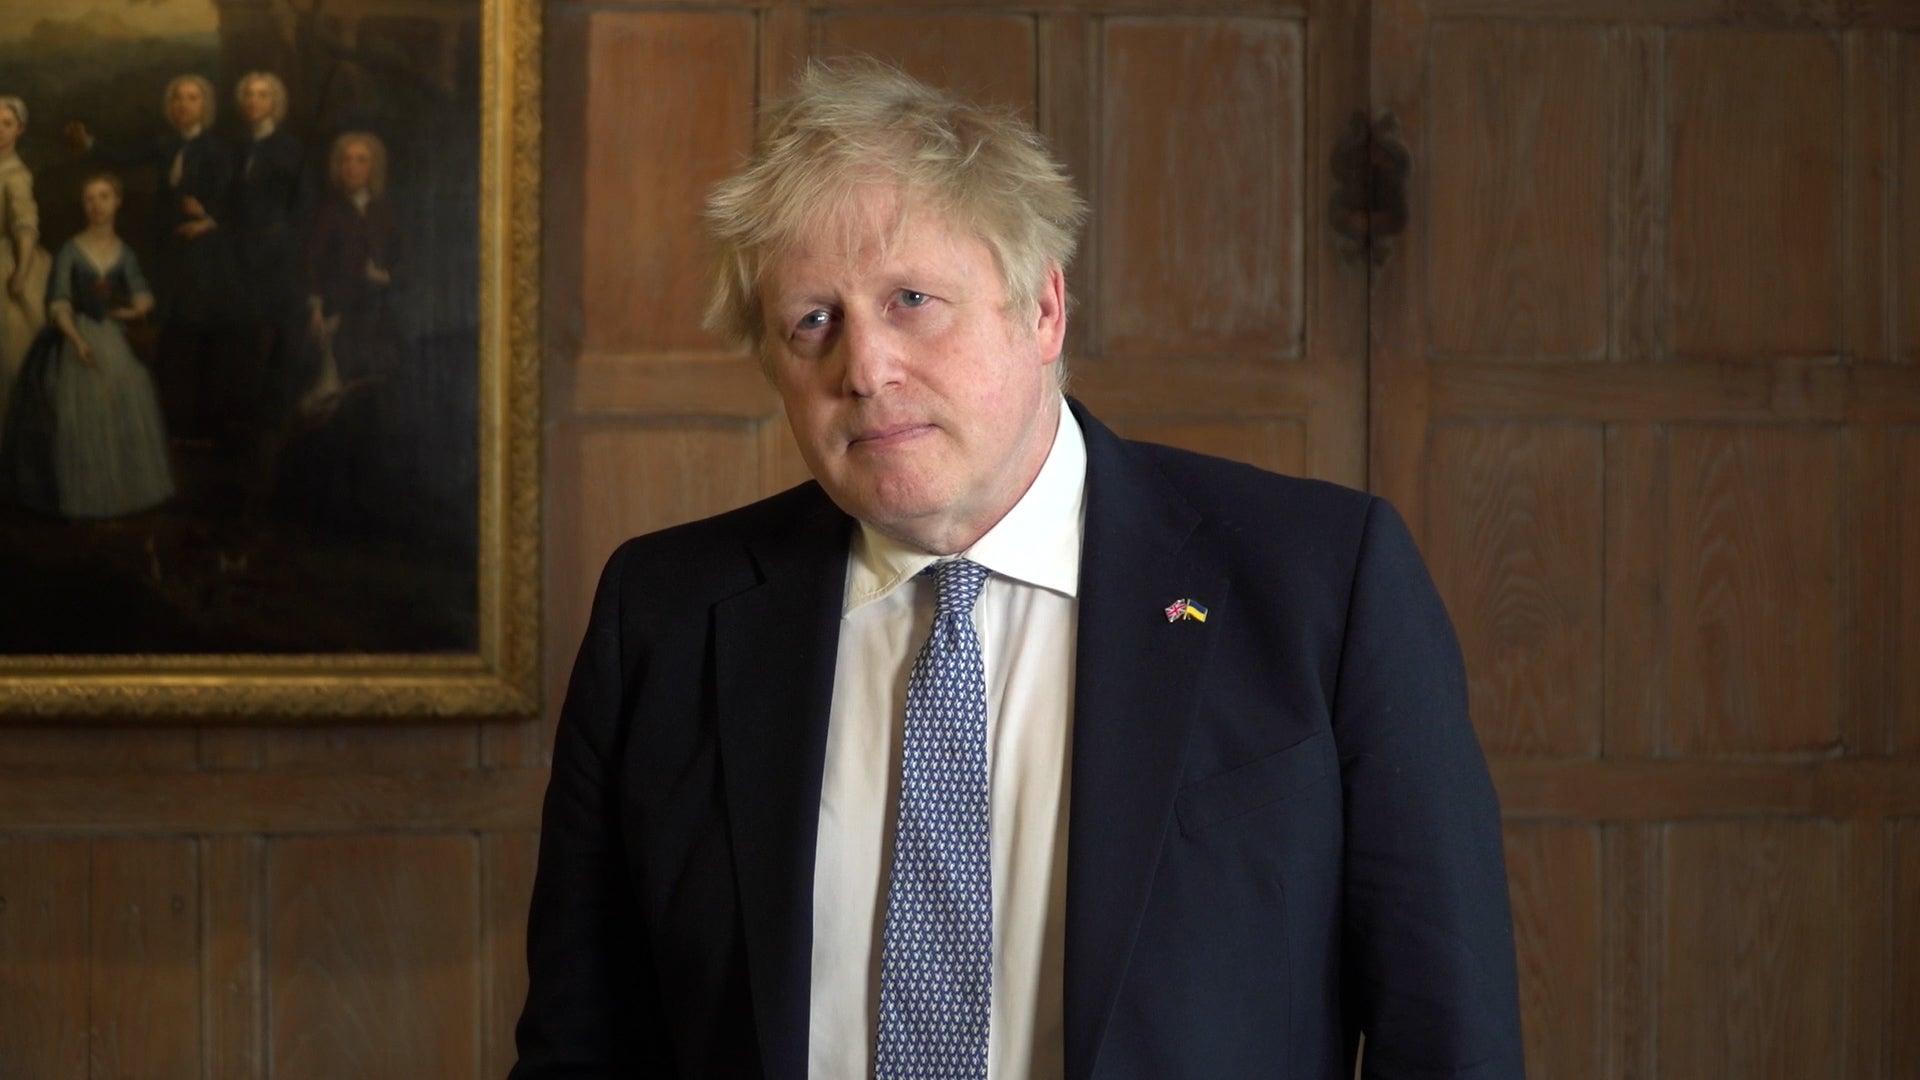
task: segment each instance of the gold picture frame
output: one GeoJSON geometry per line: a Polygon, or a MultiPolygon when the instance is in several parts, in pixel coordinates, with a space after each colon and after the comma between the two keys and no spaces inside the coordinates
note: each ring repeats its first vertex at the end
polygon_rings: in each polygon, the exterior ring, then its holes
{"type": "MultiPolygon", "coordinates": [[[[283,0],[205,0],[222,9],[219,46],[227,79],[241,78],[227,26],[237,24],[227,6],[265,11],[264,33],[310,34],[286,46],[328,72],[327,91],[339,99],[343,65],[404,84],[411,59],[404,47],[379,48],[375,30],[390,29],[402,46],[430,42],[435,32],[451,36],[445,78],[477,79],[477,177],[459,189],[468,200],[477,192],[477,220],[436,222],[441,234],[455,237],[474,272],[476,327],[467,328],[475,371],[458,400],[472,403],[471,444],[449,455],[464,464],[456,487],[476,532],[468,553],[472,592],[459,591],[458,635],[420,649],[357,648],[351,639],[309,652],[268,647],[170,650],[164,640],[129,651],[34,649],[33,611],[11,612],[19,631],[0,655],[0,723],[72,719],[270,722],[334,719],[476,718],[531,715],[540,709],[540,408],[539,327],[541,0],[341,0],[305,5],[283,0]],[[368,32],[352,36],[350,22],[364,15],[368,32]]],[[[180,521],[198,511],[152,510],[113,522],[31,520],[44,550],[93,542],[128,546],[142,529],[172,532],[144,541],[158,581],[179,535],[199,543],[227,524],[180,521]]],[[[62,161],[48,124],[80,152],[94,133],[35,108],[36,159],[62,161]]],[[[307,171],[339,183],[340,122],[325,130],[315,121],[310,146],[334,145],[333,163],[309,156],[307,171]]],[[[257,535],[287,545],[269,499],[257,520],[251,507],[232,513],[257,535]]],[[[23,607],[46,606],[29,568],[0,566],[0,584],[11,573],[23,607]]],[[[114,620],[112,593],[65,616],[76,625],[114,620]]],[[[247,555],[218,552],[220,572],[241,576],[247,555]]],[[[171,454],[218,455],[175,437],[171,454]]],[[[378,119],[376,103],[364,93],[357,108],[378,119]]],[[[236,99],[230,83],[220,88],[228,110],[236,99]]],[[[404,584],[408,576],[401,561],[390,576],[404,584]]],[[[390,602],[397,612],[411,602],[402,594],[390,602]]],[[[269,611],[275,600],[263,595],[256,606],[269,611]]],[[[127,183],[126,202],[133,206],[136,185],[127,183]]],[[[265,452],[243,454],[250,468],[265,452]]],[[[223,603],[246,605],[243,591],[223,603]]],[[[48,251],[61,238],[43,233],[48,251]]],[[[41,205],[55,196],[43,185],[41,205]]]]}

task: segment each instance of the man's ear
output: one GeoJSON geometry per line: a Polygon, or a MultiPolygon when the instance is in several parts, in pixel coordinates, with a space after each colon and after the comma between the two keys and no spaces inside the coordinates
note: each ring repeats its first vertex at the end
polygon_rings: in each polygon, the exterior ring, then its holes
{"type": "Polygon", "coordinates": [[[1067,307],[1064,274],[1058,265],[1050,265],[1044,275],[1037,298],[1033,329],[1041,348],[1041,356],[1049,363],[1057,361],[1063,349],[1067,318],[1067,307]]]}

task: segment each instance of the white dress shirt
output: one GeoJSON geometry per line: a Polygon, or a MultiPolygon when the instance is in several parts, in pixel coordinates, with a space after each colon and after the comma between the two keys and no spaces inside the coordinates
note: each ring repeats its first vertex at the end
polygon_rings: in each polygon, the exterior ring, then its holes
{"type": "MultiPolygon", "coordinates": [[[[993,571],[973,611],[986,677],[993,922],[988,1076],[994,1080],[1049,1080],[1063,1073],[1064,1044],[1062,990],[1070,731],[1086,462],[1084,437],[1063,400],[1054,445],[1033,484],[1009,513],[962,555],[993,571]]],[[[881,948],[900,773],[906,687],[913,662],[930,632],[936,584],[916,576],[936,559],[861,526],[851,544],[827,742],[815,861],[809,1043],[810,1080],[849,1080],[870,1075],[879,999],[881,948]]]]}

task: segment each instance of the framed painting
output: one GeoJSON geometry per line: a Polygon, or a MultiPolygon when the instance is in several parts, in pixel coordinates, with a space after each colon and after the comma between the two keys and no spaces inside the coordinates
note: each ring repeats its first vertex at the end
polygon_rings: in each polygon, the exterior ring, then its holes
{"type": "Polygon", "coordinates": [[[538,709],[538,324],[539,0],[10,0],[0,12],[0,719],[470,717],[526,714],[538,709]]]}

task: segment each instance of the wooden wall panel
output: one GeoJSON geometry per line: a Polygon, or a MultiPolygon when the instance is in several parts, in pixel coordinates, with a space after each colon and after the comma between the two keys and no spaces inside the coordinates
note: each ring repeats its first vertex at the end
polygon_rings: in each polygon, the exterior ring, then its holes
{"type": "Polygon", "coordinates": [[[133,730],[118,725],[104,726],[76,724],[56,727],[0,727],[0,768],[78,767],[96,769],[118,768],[144,770],[188,769],[197,766],[198,745],[194,729],[181,727],[133,730]]]}
{"type": "Polygon", "coordinates": [[[823,55],[866,54],[888,61],[929,84],[951,88],[975,100],[990,102],[1015,110],[1032,122],[1036,117],[1036,60],[1035,23],[1031,16],[984,12],[860,12],[830,13],[820,19],[823,55]]]}
{"type": "Polygon", "coordinates": [[[516,1058],[514,1031],[528,988],[526,960],[526,926],[538,849],[537,833],[494,833],[482,839],[484,983],[481,1076],[504,1077],[516,1058]]]}
{"type": "Polygon", "coordinates": [[[265,1019],[262,971],[264,938],[264,839],[254,836],[209,837],[200,841],[200,896],[202,916],[200,970],[204,1002],[204,1043],[208,1077],[230,1080],[265,1077],[266,1060],[264,1053],[265,1019]]]}
{"type": "Polygon", "coordinates": [[[132,839],[94,841],[90,889],[90,967],[89,1028],[90,1074],[95,1077],[196,1078],[202,1074],[201,950],[201,913],[197,847],[191,840],[132,839]]]}
{"type": "Polygon", "coordinates": [[[1899,37],[1894,85],[1897,132],[1893,158],[1897,161],[1893,203],[1895,222],[1893,230],[1895,294],[1893,300],[1896,323],[1895,341],[1901,358],[1909,362],[1920,361],[1920,35],[1908,34],[1899,37]]]}
{"type": "Polygon", "coordinates": [[[1894,595],[1889,626],[1893,642],[1882,654],[1892,659],[1894,690],[1891,696],[1888,742],[1896,753],[1920,754],[1920,427],[1909,427],[1895,433],[1894,504],[1896,508],[1893,535],[1887,545],[1894,595]]]}
{"type": "Polygon", "coordinates": [[[1603,698],[1601,657],[1603,442],[1598,428],[1507,425],[1445,425],[1434,430],[1429,459],[1425,553],[1457,627],[1467,661],[1473,717],[1488,753],[1594,756],[1600,748],[1603,698]]]}
{"type": "Polygon", "coordinates": [[[1661,1077],[1739,1077],[1751,1080],[1791,1080],[1842,1075],[1843,900],[1840,894],[1841,851],[1836,826],[1826,823],[1731,823],[1671,825],[1666,845],[1659,1058],[1661,1077]]]}
{"type": "Polygon", "coordinates": [[[1920,1080],[1920,1026],[1913,1019],[1920,1016],[1920,820],[1909,820],[1889,824],[1892,870],[1889,896],[1892,919],[1889,954],[1891,963],[1891,990],[1887,1014],[1894,1019],[1890,1027],[1892,1080],[1920,1080]]]}
{"type": "Polygon", "coordinates": [[[1530,1076],[1546,1078],[1599,1077],[1602,969],[1600,829],[1585,825],[1509,825],[1505,845],[1521,987],[1522,1025],[1526,1040],[1526,1070],[1530,1076]]]}
{"type": "Polygon", "coordinates": [[[1672,652],[1668,706],[1668,747],[1680,754],[1826,750],[1840,741],[1837,708],[1841,603],[1837,540],[1839,465],[1837,441],[1829,430],[1688,428],[1673,432],[1670,470],[1669,639],[1672,652]]]}
{"type": "Polygon", "coordinates": [[[1593,90],[1606,84],[1607,38],[1599,28],[1571,28],[1474,22],[1436,26],[1432,44],[1434,174],[1431,180],[1432,250],[1446,252],[1446,265],[1428,276],[1434,356],[1600,359],[1606,351],[1609,207],[1606,163],[1611,132],[1610,98],[1593,90]]]}
{"type": "Polygon", "coordinates": [[[479,978],[479,883],[477,844],[472,836],[366,836],[276,839],[269,846],[267,867],[269,1066],[275,1080],[353,1076],[477,1076],[481,1008],[479,978]]]}
{"type": "Polygon", "coordinates": [[[1823,33],[1676,31],[1668,45],[1673,176],[1670,221],[1674,351],[1683,356],[1740,358],[1794,354],[1831,354],[1838,349],[1841,210],[1841,75],[1837,42],[1823,33]]]}
{"type": "Polygon", "coordinates": [[[1096,289],[1102,355],[1241,353],[1299,355],[1304,325],[1302,186],[1305,70],[1300,26],[1252,20],[1115,18],[1105,23],[1100,201],[1096,213],[1102,228],[1096,289]]]}
{"type": "Polygon", "coordinates": [[[588,16],[584,216],[590,224],[583,239],[584,347],[593,352],[718,349],[722,343],[699,327],[711,280],[688,268],[704,265],[707,249],[699,218],[708,187],[733,170],[752,142],[755,68],[755,20],[746,14],[604,10],[588,16]]]}
{"type": "Polygon", "coordinates": [[[1307,449],[1305,432],[1300,422],[1285,420],[1212,421],[1169,419],[1118,422],[1115,431],[1124,437],[1154,442],[1246,462],[1268,470],[1301,476],[1306,470],[1307,449]]]}
{"type": "Polygon", "coordinates": [[[478,764],[477,732],[466,725],[408,725],[342,728],[284,728],[272,732],[265,745],[266,765],[271,768],[330,768],[334,769],[472,767],[478,764]]]}
{"type": "Polygon", "coordinates": [[[0,838],[0,1074],[55,1080],[86,1080],[89,1076],[88,1033],[90,932],[89,915],[90,844],[84,840],[37,840],[0,838]]]}

